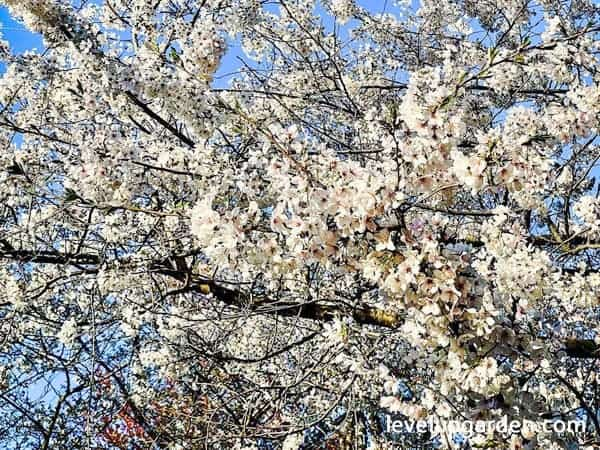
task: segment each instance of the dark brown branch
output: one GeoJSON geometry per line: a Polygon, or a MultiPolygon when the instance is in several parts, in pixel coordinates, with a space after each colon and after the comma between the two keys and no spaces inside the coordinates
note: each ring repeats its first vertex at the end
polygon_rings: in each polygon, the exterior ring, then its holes
{"type": "MultiPolygon", "coordinates": [[[[200,277],[189,278],[189,273],[174,269],[167,263],[176,257],[158,262],[152,266],[156,273],[176,279],[188,285],[180,291],[196,292],[205,295],[212,295],[219,301],[229,306],[258,314],[269,314],[292,318],[294,317],[325,322],[340,316],[351,316],[357,324],[376,326],[384,328],[395,329],[401,326],[403,322],[401,315],[395,312],[369,306],[359,306],[353,307],[330,300],[317,300],[300,303],[277,301],[265,295],[251,294],[241,289],[227,287],[212,280],[200,277]]],[[[0,241],[0,245],[4,250],[0,255],[0,259],[9,259],[20,262],[82,266],[92,265],[91,272],[97,271],[100,263],[100,257],[92,254],[74,254],[46,251],[15,250],[5,241],[0,241]]],[[[600,346],[592,340],[580,339],[570,339],[564,342],[564,353],[571,358],[586,358],[591,359],[600,358],[600,346]]]]}
{"type": "Polygon", "coordinates": [[[172,134],[185,144],[193,148],[196,143],[182,133],[174,126],[151,109],[147,104],[143,102],[136,96],[130,92],[126,92],[126,94],[134,104],[135,104],[146,114],[160,124],[172,134]]]}
{"type": "Polygon", "coordinates": [[[600,358],[600,346],[594,340],[586,339],[569,339],[565,341],[564,351],[567,356],[574,358],[589,358],[600,358]]]}

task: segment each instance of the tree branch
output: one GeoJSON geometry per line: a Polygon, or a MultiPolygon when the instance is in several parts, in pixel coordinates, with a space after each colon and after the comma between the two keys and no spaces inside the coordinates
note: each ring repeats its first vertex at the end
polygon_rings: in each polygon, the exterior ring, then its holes
{"type": "MultiPolygon", "coordinates": [[[[212,280],[197,276],[187,281],[188,273],[167,267],[164,260],[152,266],[158,274],[176,279],[182,282],[188,281],[188,285],[180,292],[189,291],[212,296],[219,301],[229,306],[249,311],[258,314],[277,315],[283,317],[293,317],[324,322],[330,321],[339,316],[351,316],[357,324],[393,329],[400,327],[403,322],[401,315],[396,312],[369,306],[357,306],[353,307],[330,300],[319,300],[303,302],[284,302],[272,299],[265,295],[253,295],[240,289],[229,288],[212,280]]],[[[75,254],[47,251],[15,250],[4,241],[0,241],[0,245],[4,248],[4,252],[0,252],[0,259],[10,259],[20,262],[82,266],[91,265],[96,267],[88,268],[90,273],[97,272],[101,257],[91,254],[75,254]]],[[[568,357],[574,358],[591,359],[600,358],[600,346],[590,339],[569,339],[564,342],[563,350],[568,357]]]]}

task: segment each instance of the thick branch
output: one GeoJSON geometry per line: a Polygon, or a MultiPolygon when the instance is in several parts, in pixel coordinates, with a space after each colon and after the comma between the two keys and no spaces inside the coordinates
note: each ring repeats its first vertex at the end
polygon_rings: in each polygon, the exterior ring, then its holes
{"type": "MultiPolygon", "coordinates": [[[[358,324],[375,326],[392,329],[398,328],[402,323],[402,318],[398,313],[370,306],[359,306],[353,307],[333,301],[322,300],[299,303],[279,301],[272,299],[265,295],[253,295],[240,289],[230,288],[205,278],[198,277],[188,280],[189,274],[183,271],[168,268],[163,261],[154,265],[156,273],[173,278],[183,282],[190,281],[185,289],[205,295],[212,295],[218,300],[229,306],[253,312],[259,314],[269,314],[287,317],[292,317],[320,321],[329,321],[338,316],[351,316],[358,324]]],[[[82,266],[94,266],[89,268],[91,272],[97,271],[100,263],[100,257],[92,254],[74,254],[46,251],[15,250],[6,241],[0,240],[0,246],[3,250],[0,254],[0,259],[7,259],[20,262],[82,266]]],[[[563,349],[566,355],[572,358],[600,358],[600,346],[592,340],[580,339],[569,339],[565,341],[563,349]]]]}

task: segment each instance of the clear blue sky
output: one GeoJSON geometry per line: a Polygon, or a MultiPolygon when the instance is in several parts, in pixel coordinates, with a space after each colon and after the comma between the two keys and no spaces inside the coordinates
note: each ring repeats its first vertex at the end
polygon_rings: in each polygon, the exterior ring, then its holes
{"type": "Polygon", "coordinates": [[[43,47],[42,40],[40,36],[29,31],[20,23],[14,20],[10,15],[6,7],[0,7],[0,30],[4,39],[8,41],[13,51],[20,53],[35,48],[39,50],[43,47]]]}

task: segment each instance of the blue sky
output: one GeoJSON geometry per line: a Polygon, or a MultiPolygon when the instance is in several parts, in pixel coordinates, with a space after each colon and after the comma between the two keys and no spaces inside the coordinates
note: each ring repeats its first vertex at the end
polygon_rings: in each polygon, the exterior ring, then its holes
{"type": "Polygon", "coordinates": [[[32,33],[28,30],[20,23],[14,20],[10,15],[6,7],[0,7],[0,30],[4,39],[8,41],[11,47],[14,51],[19,53],[36,48],[39,50],[43,47],[41,38],[39,35],[32,33]]]}

